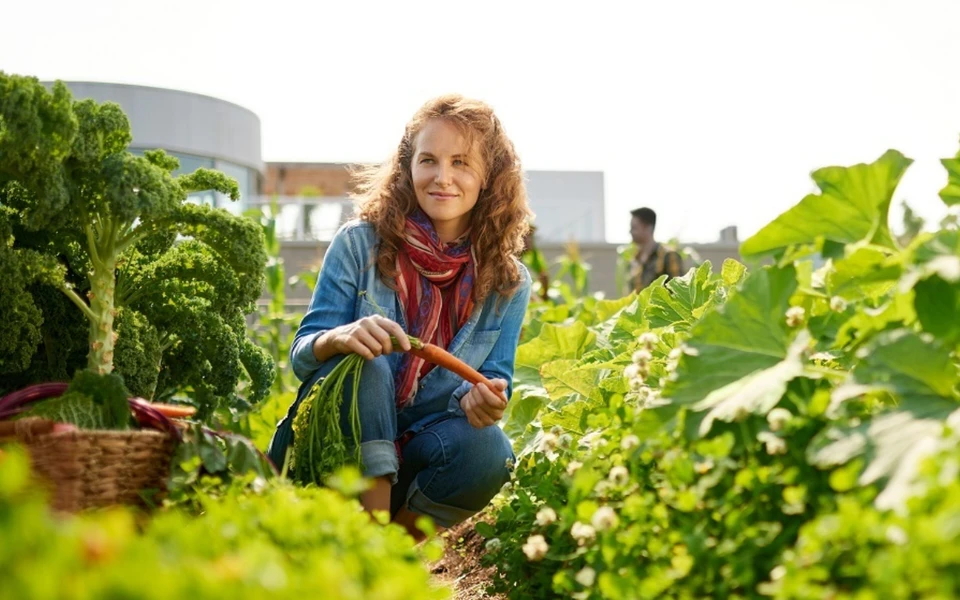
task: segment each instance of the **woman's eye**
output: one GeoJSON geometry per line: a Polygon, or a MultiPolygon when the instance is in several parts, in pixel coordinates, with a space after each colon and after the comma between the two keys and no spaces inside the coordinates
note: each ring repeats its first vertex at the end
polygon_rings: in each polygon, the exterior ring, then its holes
{"type": "Polygon", "coordinates": [[[466,164],[463,160],[459,159],[455,159],[453,162],[454,165],[459,166],[465,166],[466,164]]]}
{"type": "Polygon", "coordinates": [[[425,164],[433,162],[433,159],[429,158],[423,158],[420,160],[420,164],[425,164]]]}

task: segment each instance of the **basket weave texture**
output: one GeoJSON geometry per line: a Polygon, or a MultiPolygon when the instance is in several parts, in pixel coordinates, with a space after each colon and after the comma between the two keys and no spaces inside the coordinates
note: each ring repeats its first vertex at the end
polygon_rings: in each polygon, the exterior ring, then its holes
{"type": "Polygon", "coordinates": [[[165,494],[172,460],[176,445],[175,439],[168,433],[151,430],[114,431],[110,430],[80,430],[52,433],[52,422],[43,419],[27,418],[4,425],[15,425],[12,437],[0,435],[6,441],[15,441],[24,446],[29,454],[34,474],[49,488],[52,507],[56,510],[70,512],[122,504],[148,508],[161,500],[165,494]]]}

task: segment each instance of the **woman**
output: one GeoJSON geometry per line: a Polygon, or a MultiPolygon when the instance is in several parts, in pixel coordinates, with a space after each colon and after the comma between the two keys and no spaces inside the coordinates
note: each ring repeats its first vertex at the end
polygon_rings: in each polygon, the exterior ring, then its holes
{"type": "Polygon", "coordinates": [[[310,306],[296,334],[290,355],[294,371],[303,384],[296,401],[279,425],[267,453],[279,466],[292,439],[291,423],[299,403],[313,385],[345,355],[354,352],[366,358],[358,391],[364,475],[372,479],[372,486],[360,499],[366,511],[389,510],[392,518],[418,538],[423,536],[413,524],[421,514],[432,518],[436,525],[448,528],[481,510],[509,478],[509,465],[514,458],[509,441],[497,425],[510,395],[516,349],[530,292],[530,276],[519,261],[529,215],[519,159],[490,106],[458,96],[444,96],[428,102],[413,116],[393,157],[382,166],[360,173],[360,218],[341,227],[328,248],[310,306]],[[445,348],[488,378],[495,389],[470,384],[449,371],[426,363],[410,354],[406,333],[445,348]]]}

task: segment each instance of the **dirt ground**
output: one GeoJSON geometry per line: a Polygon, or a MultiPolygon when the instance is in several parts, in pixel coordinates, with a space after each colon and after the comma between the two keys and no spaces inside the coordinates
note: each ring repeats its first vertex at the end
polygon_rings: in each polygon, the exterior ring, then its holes
{"type": "Polygon", "coordinates": [[[485,539],[474,531],[476,517],[440,534],[446,539],[446,550],[444,556],[431,566],[431,572],[437,580],[455,589],[454,600],[506,600],[502,595],[488,595],[485,591],[495,567],[484,567],[479,563],[484,553],[485,539]]]}

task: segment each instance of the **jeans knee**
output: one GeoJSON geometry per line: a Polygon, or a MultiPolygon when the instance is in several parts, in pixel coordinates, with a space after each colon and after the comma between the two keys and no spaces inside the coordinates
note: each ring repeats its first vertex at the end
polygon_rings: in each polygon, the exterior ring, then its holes
{"type": "Polygon", "coordinates": [[[515,457],[508,439],[499,427],[493,426],[475,430],[464,418],[454,419],[442,437],[445,463],[438,471],[424,491],[433,501],[471,510],[481,510],[510,478],[510,470],[507,463],[515,457]]]}
{"type": "Polygon", "coordinates": [[[491,426],[480,430],[474,430],[478,433],[466,443],[463,452],[464,458],[459,461],[466,468],[472,468],[476,474],[475,480],[472,486],[476,499],[484,506],[493,498],[500,489],[510,478],[510,468],[507,461],[512,463],[514,456],[509,440],[499,427],[491,426]]]}
{"type": "Polygon", "coordinates": [[[364,361],[360,379],[360,387],[378,391],[393,401],[394,393],[394,375],[387,357],[385,356],[380,356],[370,360],[364,361]]]}

